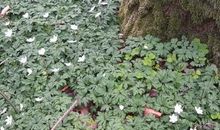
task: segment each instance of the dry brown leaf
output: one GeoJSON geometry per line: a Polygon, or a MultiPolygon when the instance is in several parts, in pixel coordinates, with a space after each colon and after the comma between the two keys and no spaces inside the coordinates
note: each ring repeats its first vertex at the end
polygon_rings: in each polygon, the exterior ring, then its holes
{"type": "Polygon", "coordinates": [[[145,116],[149,115],[153,115],[158,118],[161,117],[162,113],[150,108],[145,108],[144,110],[144,114],[145,116]]]}
{"type": "Polygon", "coordinates": [[[1,14],[1,16],[5,16],[9,10],[10,8],[10,6],[8,4],[1,12],[0,16],[1,14]]]}

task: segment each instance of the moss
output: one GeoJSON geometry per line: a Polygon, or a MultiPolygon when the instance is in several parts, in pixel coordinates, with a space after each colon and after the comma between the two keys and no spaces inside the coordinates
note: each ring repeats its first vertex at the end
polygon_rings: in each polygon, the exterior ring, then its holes
{"type": "Polygon", "coordinates": [[[212,53],[208,54],[211,56],[209,57],[213,57],[211,60],[211,62],[215,63],[219,65],[220,65],[220,57],[219,59],[220,55],[220,37],[218,36],[213,35],[209,35],[208,38],[207,42],[209,49],[209,51],[210,49],[212,53]]]}
{"type": "Polygon", "coordinates": [[[177,12],[179,11],[176,9],[172,12],[171,12],[169,20],[168,27],[167,37],[170,38],[175,37],[177,33],[178,33],[181,26],[181,22],[179,14],[177,12]]]}

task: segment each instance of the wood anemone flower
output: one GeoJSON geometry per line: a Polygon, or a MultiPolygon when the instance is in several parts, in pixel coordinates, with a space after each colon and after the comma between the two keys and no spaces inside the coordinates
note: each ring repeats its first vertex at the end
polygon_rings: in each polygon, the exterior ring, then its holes
{"type": "Polygon", "coordinates": [[[162,116],[162,113],[150,108],[145,108],[144,111],[144,115],[147,116],[149,115],[153,115],[158,118],[162,116]]]}

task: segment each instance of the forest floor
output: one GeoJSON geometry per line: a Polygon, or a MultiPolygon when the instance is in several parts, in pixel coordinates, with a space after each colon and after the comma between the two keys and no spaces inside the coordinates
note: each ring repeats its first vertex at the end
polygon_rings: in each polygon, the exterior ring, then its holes
{"type": "Polygon", "coordinates": [[[56,130],[79,130],[83,129],[104,130],[191,130],[199,129],[210,130],[218,130],[220,127],[220,99],[219,95],[220,77],[219,73],[215,65],[211,65],[206,58],[208,52],[207,45],[200,43],[200,39],[195,39],[190,42],[185,38],[179,39],[172,39],[164,44],[158,38],[149,35],[145,37],[130,37],[125,41],[121,39],[123,34],[120,34],[119,23],[117,16],[119,2],[116,0],[105,2],[101,2],[89,0],[85,1],[71,0],[67,1],[43,0],[22,1],[12,0],[3,0],[1,3],[0,34],[0,130],[52,130],[57,121],[62,118],[62,116],[66,111],[66,115],[61,123],[56,126],[56,130]],[[10,9],[5,8],[8,4],[10,9]],[[73,104],[69,112],[70,105],[73,104]]]}

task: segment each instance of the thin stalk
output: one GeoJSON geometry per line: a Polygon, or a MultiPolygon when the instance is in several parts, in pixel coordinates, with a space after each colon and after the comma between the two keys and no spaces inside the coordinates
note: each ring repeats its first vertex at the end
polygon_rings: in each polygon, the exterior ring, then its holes
{"type": "Polygon", "coordinates": [[[10,106],[12,106],[12,108],[16,111],[14,112],[18,113],[18,111],[15,106],[11,103],[10,99],[1,91],[0,90],[0,95],[7,101],[10,106]]]}

